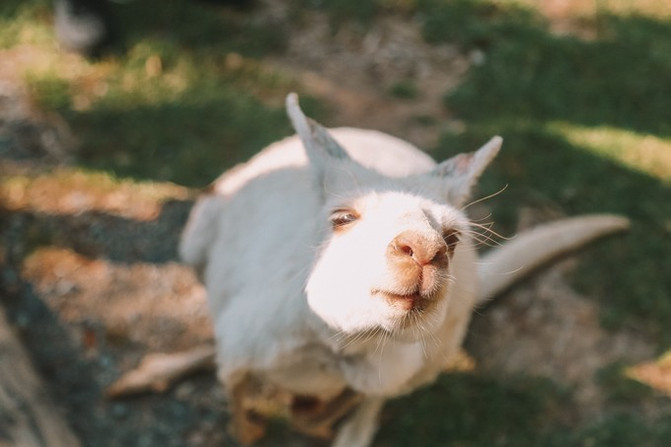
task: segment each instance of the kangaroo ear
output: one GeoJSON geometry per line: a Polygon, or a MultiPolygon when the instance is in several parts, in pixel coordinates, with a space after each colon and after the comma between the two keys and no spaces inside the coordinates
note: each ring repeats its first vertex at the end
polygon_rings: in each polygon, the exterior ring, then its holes
{"type": "Polygon", "coordinates": [[[298,96],[294,93],[290,93],[286,99],[286,109],[289,117],[295,130],[299,136],[305,148],[311,166],[316,170],[320,176],[326,167],[335,160],[349,160],[350,158],[346,151],[342,148],[328,132],[325,128],[313,120],[305,116],[298,103],[298,96]]]}
{"type": "Polygon", "coordinates": [[[459,154],[439,164],[430,174],[431,175],[445,178],[448,198],[449,202],[457,206],[461,206],[470,197],[471,191],[476,182],[484,170],[498,153],[501,147],[503,141],[501,137],[495,136],[479,149],[476,152],[459,154]]]}

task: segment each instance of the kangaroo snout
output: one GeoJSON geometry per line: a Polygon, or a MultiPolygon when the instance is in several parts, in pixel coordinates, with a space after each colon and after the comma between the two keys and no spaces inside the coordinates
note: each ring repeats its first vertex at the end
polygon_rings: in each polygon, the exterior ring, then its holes
{"type": "Polygon", "coordinates": [[[403,296],[412,295],[428,298],[443,286],[446,275],[442,273],[448,266],[448,246],[438,233],[421,233],[416,231],[408,230],[397,235],[389,244],[387,250],[387,257],[388,265],[395,283],[391,289],[395,294],[403,296]]]}

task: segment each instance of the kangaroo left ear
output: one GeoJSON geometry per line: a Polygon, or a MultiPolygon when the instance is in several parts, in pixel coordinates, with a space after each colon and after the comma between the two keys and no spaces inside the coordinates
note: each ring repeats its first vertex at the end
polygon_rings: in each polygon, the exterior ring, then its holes
{"type": "Polygon", "coordinates": [[[428,174],[430,175],[444,178],[446,182],[446,190],[449,202],[456,206],[462,206],[470,196],[473,187],[480,176],[500,150],[503,141],[501,137],[495,136],[479,149],[472,153],[465,153],[459,154],[441,163],[428,174]]]}
{"type": "Polygon", "coordinates": [[[298,96],[294,93],[290,93],[286,99],[286,109],[292,124],[303,144],[311,166],[318,178],[322,175],[324,170],[336,160],[351,160],[348,154],[323,126],[311,119],[305,116],[298,103],[298,96]]]}

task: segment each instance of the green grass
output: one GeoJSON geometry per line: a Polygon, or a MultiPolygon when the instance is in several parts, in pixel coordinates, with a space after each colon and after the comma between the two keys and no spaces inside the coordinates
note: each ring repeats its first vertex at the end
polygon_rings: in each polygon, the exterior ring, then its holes
{"type": "Polygon", "coordinates": [[[388,90],[388,94],[392,97],[399,99],[405,100],[409,100],[416,99],[420,94],[420,88],[415,82],[407,80],[403,80],[405,81],[400,81],[390,86],[388,90]]]}
{"type": "Polygon", "coordinates": [[[671,82],[671,22],[642,16],[600,15],[598,38],[586,40],[570,35],[560,36],[550,33],[544,19],[532,10],[518,6],[506,7],[504,2],[434,2],[435,11],[426,19],[425,33],[429,40],[457,42],[467,51],[476,47],[485,53],[485,64],[472,67],[465,82],[445,97],[446,106],[469,125],[464,134],[445,135],[440,151],[469,150],[495,133],[505,136],[504,151],[485,181],[491,189],[504,184],[511,185],[501,198],[490,201],[495,206],[494,215],[511,231],[516,216],[505,203],[530,203],[561,208],[566,214],[597,212],[621,213],[633,219],[633,227],[629,236],[604,243],[589,251],[583,262],[584,273],[578,275],[577,282],[588,295],[598,298],[603,307],[603,322],[612,328],[630,325],[643,326],[667,346],[671,341],[671,256],[670,220],[671,216],[671,170],[669,166],[671,147],[671,82]]]}
{"type": "Polygon", "coordinates": [[[412,446],[416,445],[433,446],[450,445],[457,446],[538,445],[543,435],[543,427],[564,398],[563,393],[548,381],[529,377],[508,378],[504,381],[467,374],[452,374],[441,377],[435,384],[408,397],[392,401],[386,409],[376,446],[412,446]],[[529,430],[525,428],[530,425],[542,430],[529,430]],[[486,395],[486,401],[480,400],[486,395]]]}
{"type": "MultiPolygon", "coordinates": [[[[395,446],[400,447],[420,445],[427,446],[487,447],[496,446],[597,447],[663,446],[671,442],[671,413],[660,416],[653,421],[645,420],[631,410],[615,410],[577,427],[571,418],[575,418],[570,402],[570,393],[547,380],[527,376],[507,377],[491,377],[468,374],[450,374],[442,377],[433,385],[408,397],[392,401],[386,409],[375,445],[380,447],[395,446]]],[[[603,372],[601,381],[615,381],[619,400],[624,394],[630,402],[642,393],[639,385],[628,383],[623,386],[621,376],[614,377],[613,371],[603,372]]]]}
{"type": "MultiPolygon", "coordinates": [[[[509,185],[503,195],[489,201],[499,228],[506,233],[514,232],[517,216],[516,204],[558,210],[568,215],[593,212],[615,212],[630,217],[633,224],[630,234],[599,243],[584,252],[574,281],[579,289],[600,302],[602,323],[610,329],[634,328],[657,340],[660,351],[671,345],[671,188],[671,119],[671,21],[649,13],[614,15],[603,9],[594,20],[595,38],[551,34],[547,21],[537,11],[511,1],[423,2],[425,36],[428,41],[457,43],[465,54],[477,49],[485,55],[485,63],[471,68],[464,82],[444,97],[447,109],[468,124],[465,133],[446,133],[435,153],[439,158],[478,147],[494,133],[504,136],[504,150],[484,178],[481,190],[484,195],[509,185]]],[[[473,427],[470,436],[456,445],[658,446],[671,443],[671,415],[667,412],[652,421],[640,415],[647,398],[640,388],[622,377],[621,369],[602,371],[596,379],[609,397],[609,406],[600,418],[563,430],[560,417],[547,426],[538,423],[536,412],[530,410],[528,422],[516,422],[514,414],[507,420],[496,420],[497,413],[482,415],[483,426],[473,427]],[[505,435],[486,434],[497,427],[506,427],[505,435]]],[[[495,393],[484,389],[460,411],[489,411],[489,401],[495,393]]],[[[428,412],[414,416],[434,421],[436,434],[446,425],[428,412]]],[[[525,409],[543,410],[528,401],[520,404],[525,409]]],[[[461,433],[445,433],[445,439],[461,439],[461,433]]],[[[509,378],[496,381],[499,387],[509,387],[509,378]]],[[[530,400],[542,391],[526,390],[530,400]]]]}
{"type": "Polygon", "coordinates": [[[208,93],[199,88],[186,90],[182,96],[166,103],[125,106],[114,101],[105,101],[97,106],[95,110],[83,114],[67,113],[87,142],[81,146],[79,158],[82,163],[100,169],[110,169],[119,175],[140,178],[150,177],[160,180],[168,180],[191,186],[203,185],[214,179],[224,168],[247,158],[252,153],[288,131],[282,110],[268,109],[251,97],[237,92],[228,85],[212,85],[208,93]]]}
{"type": "Polygon", "coordinates": [[[205,59],[214,54],[232,51],[243,53],[248,56],[261,56],[268,52],[282,49],[286,41],[285,31],[280,25],[270,26],[257,24],[250,20],[248,15],[230,9],[209,6],[205,3],[185,0],[177,0],[166,3],[159,0],[142,0],[116,5],[114,11],[117,18],[117,22],[123,26],[123,33],[127,46],[131,47],[140,41],[151,39],[160,39],[177,47],[180,52],[194,52],[205,59]]]}
{"type": "Polygon", "coordinates": [[[46,0],[4,0],[0,5],[0,49],[6,48],[10,48],[20,43],[38,43],[43,45],[54,46],[51,28],[51,2],[46,0]]]}
{"type": "Polygon", "coordinates": [[[627,365],[620,361],[618,361],[604,367],[597,372],[595,379],[599,386],[605,391],[605,395],[608,402],[614,405],[622,404],[626,405],[631,403],[635,404],[643,399],[650,397],[652,392],[650,388],[628,377],[625,372],[627,365]]]}
{"type": "MultiPolygon", "coordinates": [[[[184,0],[166,3],[155,0],[144,0],[113,5],[118,23],[123,25],[124,40],[114,53],[96,62],[68,59],[56,52],[53,37],[41,46],[45,63],[27,67],[25,76],[34,98],[42,107],[58,112],[68,122],[80,142],[76,160],[85,167],[110,171],[116,176],[172,181],[191,186],[202,186],[213,180],[225,168],[243,160],[268,143],[289,133],[289,125],[278,97],[294,87],[293,81],[260,65],[256,57],[283,48],[286,36],[281,26],[273,27],[257,25],[238,12],[184,0]]],[[[49,36],[48,4],[37,2],[11,2],[4,6],[2,21],[15,24],[12,30],[16,38],[0,32],[0,41],[11,45],[36,43],[30,30],[37,29],[49,36]]]]}

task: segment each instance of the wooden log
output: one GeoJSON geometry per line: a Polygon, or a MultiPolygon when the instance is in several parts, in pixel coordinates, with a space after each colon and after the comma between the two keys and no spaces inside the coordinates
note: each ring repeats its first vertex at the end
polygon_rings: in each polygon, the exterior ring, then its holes
{"type": "Polygon", "coordinates": [[[79,447],[81,443],[70,429],[57,407],[47,393],[32,365],[27,353],[10,328],[3,309],[0,306],[0,447],[79,447]]]}

